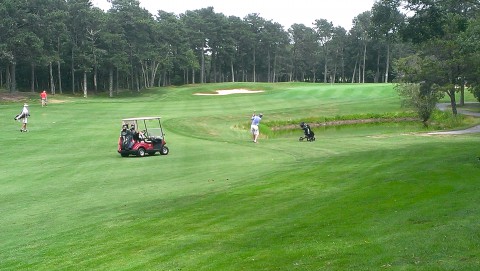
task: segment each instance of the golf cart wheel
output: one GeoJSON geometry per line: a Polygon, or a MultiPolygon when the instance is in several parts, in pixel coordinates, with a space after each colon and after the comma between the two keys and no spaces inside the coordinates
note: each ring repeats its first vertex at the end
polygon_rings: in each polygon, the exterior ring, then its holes
{"type": "Polygon", "coordinates": [[[144,157],[146,152],[144,148],[139,148],[137,154],[139,157],[144,157]]]}
{"type": "Polygon", "coordinates": [[[160,152],[161,155],[167,155],[169,152],[169,150],[167,146],[163,146],[160,152]]]}

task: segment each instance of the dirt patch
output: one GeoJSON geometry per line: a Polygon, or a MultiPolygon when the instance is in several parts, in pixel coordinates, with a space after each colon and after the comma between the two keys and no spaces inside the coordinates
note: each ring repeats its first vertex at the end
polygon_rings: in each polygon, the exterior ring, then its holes
{"type": "MultiPolygon", "coordinates": [[[[38,102],[39,105],[40,103],[40,99],[38,95],[38,93],[26,92],[16,92],[12,93],[4,92],[0,92],[0,102],[3,103],[26,103],[24,102],[30,103],[28,104],[38,102]]],[[[50,98],[49,96],[48,100],[48,104],[57,104],[66,103],[67,101],[68,100],[64,100],[55,98],[50,98]]]]}
{"type": "Polygon", "coordinates": [[[67,102],[65,100],[53,99],[48,99],[48,103],[53,104],[58,104],[67,102]]]}
{"type": "Polygon", "coordinates": [[[17,92],[13,92],[15,93],[0,93],[0,102],[25,102],[31,99],[33,94],[27,93],[17,92]]]}
{"type": "Polygon", "coordinates": [[[264,92],[263,90],[253,91],[254,90],[242,89],[231,89],[229,90],[216,90],[216,93],[194,93],[194,95],[214,96],[222,95],[241,94],[246,94],[259,93],[264,92]]]}

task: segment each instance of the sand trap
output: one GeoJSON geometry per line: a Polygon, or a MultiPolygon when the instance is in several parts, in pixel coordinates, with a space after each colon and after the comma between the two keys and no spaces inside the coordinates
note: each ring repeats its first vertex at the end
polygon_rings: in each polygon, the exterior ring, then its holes
{"type": "Polygon", "coordinates": [[[261,90],[257,91],[253,91],[245,89],[231,89],[229,90],[217,90],[216,93],[194,93],[194,95],[204,95],[213,96],[222,95],[239,94],[245,94],[258,93],[265,92],[261,90]]]}

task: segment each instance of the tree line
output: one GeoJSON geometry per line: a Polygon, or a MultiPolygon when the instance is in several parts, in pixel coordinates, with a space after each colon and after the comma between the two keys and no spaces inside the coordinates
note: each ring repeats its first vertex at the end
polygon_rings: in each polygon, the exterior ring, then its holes
{"type": "Polygon", "coordinates": [[[419,74],[413,75],[401,67],[412,68],[411,62],[431,59],[437,66],[422,62],[425,68],[442,70],[454,85],[460,78],[475,83],[471,77],[477,72],[471,62],[479,59],[479,47],[471,35],[478,35],[478,0],[378,0],[370,10],[357,15],[352,21],[352,29],[347,30],[319,17],[311,26],[293,24],[286,30],[279,23],[262,18],[258,13],[249,14],[242,18],[215,12],[213,6],[177,14],[160,10],[154,15],[140,6],[139,0],[110,0],[111,8],[105,11],[93,6],[90,0],[0,0],[0,86],[12,92],[19,90],[32,91],[47,89],[51,93],[80,93],[87,97],[88,92],[108,91],[110,96],[114,96],[120,88],[134,91],[159,86],[214,82],[283,82],[288,81],[342,83],[390,82],[397,80],[424,81],[433,86],[435,80],[443,78],[443,74],[433,74],[426,70],[421,71],[432,78],[422,78],[419,74]]]}

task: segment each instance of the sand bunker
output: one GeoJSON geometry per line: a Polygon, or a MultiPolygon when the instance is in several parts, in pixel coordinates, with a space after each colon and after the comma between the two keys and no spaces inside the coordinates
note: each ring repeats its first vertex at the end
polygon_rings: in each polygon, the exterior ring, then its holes
{"type": "Polygon", "coordinates": [[[260,91],[255,91],[244,89],[231,89],[229,90],[217,90],[216,93],[194,93],[194,95],[203,95],[214,96],[221,95],[238,94],[243,94],[260,93],[265,91],[259,90],[260,91]]]}

